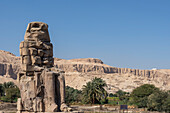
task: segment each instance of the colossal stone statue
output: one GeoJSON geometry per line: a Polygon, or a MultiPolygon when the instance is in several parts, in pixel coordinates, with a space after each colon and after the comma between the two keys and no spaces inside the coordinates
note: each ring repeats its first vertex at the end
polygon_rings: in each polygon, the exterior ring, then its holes
{"type": "Polygon", "coordinates": [[[50,39],[48,31],[48,25],[44,23],[40,22],[30,22],[27,27],[24,39],[25,40],[20,43],[20,51],[22,66],[22,70],[18,75],[18,80],[21,94],[21,98],[18,99],[17,109],[21,112],[50,112],[63,111],[63,110],[67,111],[69,109],[68,108],[65,103],[65,80],[63,75],[64,73],[65,72],[61,71],[55,67],[54,68],[53,50],[53,46],[51,42],[50,44],[50,39]]]}

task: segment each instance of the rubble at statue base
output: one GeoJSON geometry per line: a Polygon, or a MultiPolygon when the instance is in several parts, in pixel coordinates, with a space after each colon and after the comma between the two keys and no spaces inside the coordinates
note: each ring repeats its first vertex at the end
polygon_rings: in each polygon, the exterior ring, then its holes
{"type": "Polygon", "coordinates": [[[18,112],[49,112],[68,111],[69,109],[65,103],[65,85],[64,72],[54,67],[53,50],[53,46],[51,42],[50,44],[50,40],[48,30],[48,25],[44,23],[40,22],[31,22],[33,23],[29,23],[25,34],[24,40],[20,44],[20,51],[22,66],[22,70],[18,75],[18,79],[20,90],[21,96],[18,100],[17,106],[18,112]]]}

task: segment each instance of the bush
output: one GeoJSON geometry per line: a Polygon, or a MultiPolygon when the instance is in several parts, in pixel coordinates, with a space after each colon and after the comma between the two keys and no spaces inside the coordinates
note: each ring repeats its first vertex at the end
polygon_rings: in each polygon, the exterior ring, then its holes
{"type": "Polygon", "coordinates": [[[129,95],[130,97],[129,92],[121,91],[123,90],[119,90],[114,94],[118,96],[116,97],[120,97],[118,98],[123,102],[121,103],[127,104],[129,100],[129,95]]]}
{"type": "Polygon", "coordinates": [[[152,94],[159,91],[160,90],[153,85],[147,84],[145,84],[141,86],[136,88],[136,89],[133,90],[130,96],[130,104],[132,104],[136,105],[140,108],[146,108],[147,106],[148,101],[148,97],[152,94]]]}
{"type": "Polygon", "coordinates": [[[75,103],[76,101],[76,103],[81,102],[82,98],[81,100],[82,96],[80,95],[82,95],[80,90],[78,90],[68,86],[66,86],[66,89],[65,94],[66,92],[65,99],[67,104],[71,103],[75,103]]]}
{"type": "Polygon", "coordinates": [[[1,97],[1,100],[5,102],[9,102],[14,103],[12,102],[17,102],[17,100],[20,96],[20,92],[19,88],[15,85],[14,84],[13,82],[9,82],[5,83],[1,86],[3,86],[3,91],[4,91],[1,97]]]}
{"type": "Polygon", "coordinates": [[[162,107],[165,112],[169,112],[170,113],[170,92],[168,92],[168,96],[165,100],[162,106],[162,107]]]}
{"type": "Polygon", "coordinates": [[[108,100],[108,104],[113,105],[118,105],[118,101],[108,100]]]}
{"type": "Polygon", "coordinates": [[[157,92],[156,92],[152,94],[148,97],[148,102],[147,106],[148,110],[153,111],[161,111],[159,112],[163,111],[170,112],[170,94],[167,92],[163,91],[159,91],[157,92]]]}
{"type": "Polygon", "coordinates": [[[112,93],[111,94],[110,92],[109,97],[115,97],[117,96],[112,93]]]}

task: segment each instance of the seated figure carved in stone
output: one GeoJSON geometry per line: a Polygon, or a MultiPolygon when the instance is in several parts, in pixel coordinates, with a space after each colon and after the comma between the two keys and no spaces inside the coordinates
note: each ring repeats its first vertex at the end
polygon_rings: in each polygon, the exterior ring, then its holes
{"type": "Polygon", "coordinates": [[[18,80],[21,94],[21,98],[19,100],[18,98],[18,103],[17,107],[18,111],[35,112],[54,112],[59,111],[68,110],[67,106],[65,104],[65,89],[64,72],[54,67],[53,50],[53,46],[51,42],[50,44],[50,39],[48,31],[48,25],[44,23],[40,22],[31,22],[30,24],[29,22],[25,35],[24,39],[25,40],[20,43],[20,51],[22,66],[22,70],[18,75],[18,80]]]}

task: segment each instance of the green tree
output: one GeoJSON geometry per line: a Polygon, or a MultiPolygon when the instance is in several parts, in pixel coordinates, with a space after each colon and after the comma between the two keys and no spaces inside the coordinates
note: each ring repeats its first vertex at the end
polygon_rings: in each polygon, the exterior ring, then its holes
{"type": "Polygon", "coordinates": [[[3,85],[4,88],[6,89],[16,87],[16,85],[12,82],[5,82],[3,85]]]}
{"type": "Polygon", "coordinates": [[[114,96],[118,97],[112,93],[111,94],[110,92],[109,97],[116,97],[114,96]]]}
{"type": "Polygon", "coordinates": [[[168,93],[168,96],[165,100],[162,106],[163,110],[168,113],[170,113],[170,90],[168,93]]]}
{"type": "Polygon", "coordinates": [[[1,98],[1,100],[5,102],[9,102],[14,103],[12,102],[17,102],[17,100],[20,96],[20,92],[18,87],[12,87],[14,88],[10,88],[6,89],[6,95],[1,98]]]}
{"type": "Polygon", "coordinates": [[[80,90],[78,90],[68,86],[66,86],[66,89],[65,94],[66,92],[65,99],[67,104],[75,102],[77,103],[82,101],[81,100],[82,96],[80,95],[82,95],[80,90]]]}
{"type": "Polygon", "coordinates": [[[103,88],[107,86],[105,82],[105,81],[100,78],[96,78],[96,76],[93,80],[87,83],[85,83],[87,84],[83,86],[83,90],[82,91],[84,99],[83,98],[84,102],[85,103],[98,104],[102,104],[107,102],[107,95],[108,95],[105,89],[103,88]]]}
{"type": "Polygon", "coordinates": [[[2,84],[0,84],[0,97],[4,95],[5,91],[4,92],[4,88],[2,84]]]}
{"type": "Polygon", "coordinates": [[[93,88],[91,87],[93,87],[91,82],[87,82],[89,83],[86,83],[86,85],[83,85],[82,93],[83,95],[83,102],[86,103],[91,103],[92,104],[93,103],[93,99],[94,95],[93,96],[94,93],[93,88]]]}
{"type": "Polygon", "coordinates": [[[4,82],[3,85],[3,87],[5,95],[6,95],[7,91],[7,89],[17,87],[13,82],[4,82]]]}
{"type": "Polygon", "coordinates": [[[164,111],[163,106],[164,103],[168,96],[168,93],[163,91],[158,91],[156,92],[155,92],[148,97],[148,101],[147,106],[148,110],[155,111],[164,111]]]}
{"type": "Polygon", "coordinates": [[[170,93],[165,91],[160,91],[156,92],[152,94],[148,97],[148,102],[147,106],[148,110],[153,111],[159,111],[159,112],[163,111],[170,112],[170,93]]]}
{"type": "Polygon", "coordinates": [[[130,94],[131,93],[127,92],[121,90],[118,90],[116,93],[111,95],[111,96],[109,94],[109,97],[111,97],[112,95],[112,97],[117,97],[113,99],[109,98],[109,103],[109,104],[113,104],[114,102],[115,105],[120,104],[128,104],[129,99],[130,95],[130,94]]]}
{"type": "Polygon", "coordinates": [[[129,92],[121,91],[123,90],[119,90],[114,94],[118,97],[119,97],[120,100],[124,100],[129,96],[129,92]]]}
{"type": "Polygon", "coordinates": [[[6,82],[2,85],[4,92],[5,93],[1,96],[1,100],[5,102],[15,102],[18,100],[16,99],[20,97],[20,92],[18,87],[12,82],[7,82],[6,84],[6,82]]]}
{"type": "Polygon", "coordinates": [[[130,96],[130,104],[132,104],[136,105],[140,108],[144,108],[147,107],[148,99],[149,95],[150,95],[155,92],[159,91],[160,90],[153,85],[149,84],[145,84],[141,86],[136,88],[136,89],[133,90],[130,96]]]}

